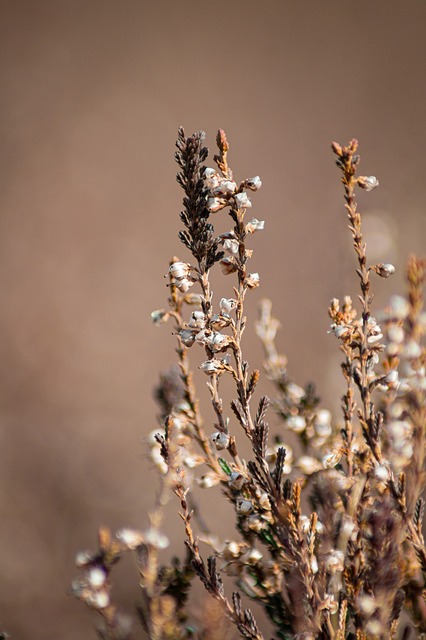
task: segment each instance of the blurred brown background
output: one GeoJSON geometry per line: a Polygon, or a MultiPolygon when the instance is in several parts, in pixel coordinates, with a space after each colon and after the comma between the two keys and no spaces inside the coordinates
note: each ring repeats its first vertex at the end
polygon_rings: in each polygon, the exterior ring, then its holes
{"type": "MultiPolygon", "coordinates": [[[[163,278],[170,255],[187,256],[177,239],[181,193],[175,183],[174,142],[178,125],[184,125],[188,132],[205,128],[211,149],[218,126],[227,130],[231,145],[231,163],[239,180],[259,173],[265,186],[253,196],[255,217],[266,220],[265,232],[255,236],[252,269],[261,272],[262,287],[251,295],[250,313],[262,295],[271,296],[284,326],[279,342],[290,358],[290,371],[299,382],[316,379],[323,398],[337,408],[342,386],[338,373],[338,347],[328,334],[327,306],[331,297],[357,291],[338,175],[329,147],[332,138],[345,143],[353,136],[360,138],[363,172],[379,176],[381,188],[360,198],[372,260],[392,261],[400,270],[392,281],[377,283],[379,304],[402,285],[402,271],[409,252],[426,253],[424,190],[426,134],[426,4],[423,0],[243,1],[45,0],[0,0],[1,94],[1,185],[0,284],[1,306],[0,535],[0,622],[13,638],[94,638],[87,610],[67,594],[76,550],[93,545],[98,524],[144,526],[156,483],[144,453],[143,436],[155,426],[156,409],[150,395],[159,371],[173,361],[174,340],[169,327],[153,328],[149,312],[163,305],[167,294],[163,278]]],[[[247,353],[252,365],[259,365],[260,350],[249,329],[247,353]]],[[[123,588],[132,605],[138,593],[133,585],[123,588]]],[[[179,541],[180,524],[170,536],[179,541]]],[[[218,297],[229,293],[224,282],[218,297]]]]}

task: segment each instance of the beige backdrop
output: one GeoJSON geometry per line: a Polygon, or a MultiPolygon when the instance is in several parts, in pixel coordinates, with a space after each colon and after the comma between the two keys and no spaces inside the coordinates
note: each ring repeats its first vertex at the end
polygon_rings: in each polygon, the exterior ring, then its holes
{"type": "MultiPolygon", "coordinates": [[[[175,182],[174,143],[177,127],[206,130],[211,148],[217,127],[226,128],[232,147],[230,160],[239,179],[259,173],[265,185],[254,197],[254,215],[267,221],[265,231],[254,238],[253,269],[261,273],[262,287],[252,294],[251,310],[262,295],[272,296],[284,327],[280,340],[290,359],[290,372],[301,382],[317,378],[320,393],[336,408],[343,386],[338,375],[338,347],[328,333],[327,305],[331,297],[356,291],[338,173],[329,147],[332,139],[360,138],[363,171],[379,176],[381,188],[360,198],[374,259],[394,262],[401,272],[410,250],[426,254],[424,202],[426,85],[425,81],[426,7],[424,0],[337,0],[225,1],[173,0],[0,0],[1,130],[1,215],[0,256],[2,413],[0,423],[0,624],[15,638],[75,640],[94,636],[86,608],[68,595],[75,551],[94,544],[98,524],[142,526],[157,483],[144,456],[143,436],[154,427],[156,410],[150,394],[158,372],[173,360],[173,340],[169,327],[153,328],[149,311],[161,307],[166,296],[163,277],[171,254],[187,255],[177,240],[181,194],[175,182]]],[[[124,579],[120,596],[132,605],[138,594],[135,584],[124,579]]],[[[253,365],[259,364],[260,350],[249,329],[247,354],[253,365]]],[[[378,302],[402,282],[401,276],[379,284],[378,302]]],[[[179,549],[180,524],[170,526],[175,549],[179,549]]]]}

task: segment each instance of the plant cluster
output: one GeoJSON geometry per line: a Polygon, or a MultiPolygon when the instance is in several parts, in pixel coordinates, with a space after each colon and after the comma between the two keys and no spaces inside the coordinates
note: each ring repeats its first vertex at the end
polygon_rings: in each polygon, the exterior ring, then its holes
{"type": "Polygon", "coordinates": [[[245,601],[254,601],[263,607],[276,638],[284,640],[359,640],[426,637],[426,549],[421,527],[424,509],[426,416],[425,332],[426,322],[422,294],[426,263],[412,256],[407,267],[407,296],[394,295],[382,313],[372,315],[372,278],[388,278],[396,271],[391,264],[368,264],[355,190],[371,191],[379,185],[376,177],[358,175],[359,158],[356,139],[344,147],[332,143],[344,190],[345,207],[356,256],[359,291],[356,305],[349,296],[329,304],[330,330],[342,353],[343,392],[341,418],[335,419],[321,404],[312,385],[301,387],[288,376],[286,359],[274,345],[279,322],[272,316],[270,301],[262,301],[256,330],[265,352],[264,372],[275,387],[275,400],[257,394],[260,373],[244,360],[243,336],[247,321],[244,312],[245,297],[259,285],[259,274],[250,270],[250,235],[264,229],[264,221],[247,218],[252,196],[262,185],[258,176],[237,182],[228,163],[229,145],[224,131],[218,131],[215,169],[205,165],[208,155],[202,131],[187,138],[181,128],[176,145],[177,179],[184,192],[180,239],[192,256],[187,263],[174,256],[168,268],[168,307],[152,313],[154,324],[172,323],[177,340],[177,365],[162,376],[156,394],[160,410],[160,427],[149,438],[150,454],[162,481],[146,530],[123,529],[113,535],[106,528],[99,531],[99,549],[77,554],[81,575],[73,584],[74,594],[101,615],[104,623],[98,634],[105,639],[131,638],[132,620],[115,606],[111,593],[111,569],[124,552],[134,553],[137,562],[142,598],[138,611],[145,636],[153,640],[220,640],[234,637],[261,640],[265,637],[245,601]],[[218,487],[234,509],[236,530],[234,539],[221,540],[206,528],[193,489],[218,487]],[[163,531],[164,508],[174,493],[179,502],[187,556],[168,565],[161,564],[160,555],[169,542],[163,531]],[[205,374],[215,421],[203,419],[188,353],[205,374]],[[217,606],[210,606],[196,619],[189,609],[188,600],[191,582],[198,577],[217,606]],[[224,275],[225,297],[213,299],[209,273],[218,267],[224,275]],[[267,415],[270,403],[283,423],[277,434],[269,434],[267,415]],[[216,236],[212,216],[229,216],[230,230],[216,236]],[[234,398],[227,408],[220,393],[224,384],[232,385],[234,398]],[[242,437],[249,443],[251,452],[248,461],[240,453],[242,437]],[[225,589],[223,575],[235,581],[234,593],[225,589]],[[233,622],[235,634],[225,619],[233,622]]]}

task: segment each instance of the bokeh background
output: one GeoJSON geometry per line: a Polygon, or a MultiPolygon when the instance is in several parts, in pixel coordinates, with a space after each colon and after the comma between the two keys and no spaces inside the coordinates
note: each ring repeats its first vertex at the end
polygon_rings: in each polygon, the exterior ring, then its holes
{"type": "MultiPolygon", "coordinates": [[[[174,339],[170,327],[153,328],[149,312],[164,305],[167,293],[163,277],[171,255],[187,256],[177,240],[181,194],[175,182],[174,142],[179,124],[189,132],[205,129],[211,149],[218,126],[229,132],[232,165],[239,180],[259,173],[264,188],[253,196],[255,217],[266,220],[265,232],[255,235],[252,269],[260,272],[262,284],[248,302],[251,321],[260,296],[270,296],[283,326],[279,344],[289,357],[291,375],[301,383],[315,379],[324,401],[337,409],[342,391],[337,344],[328,334],[327,304],[332,297],[357,292],[338,174],[330,149],[331,139],[345,143],[354,136],[361,140],[362,172],[379,176],[381,188],[359,197],[371,259],[394,263],[400,272],[390,281],[376,282],[378,307],[393,291],[402,290],[404,265],[410,251],[426,254],[426,222],[424,205],[426,82],[426,3],[422,0],[223,1],[175,0],[0,0],[1,145],[0,324],[1,337],[0,500],[0,622],[13,638],[73,640],[94,637],[89,612],[68,594],[76,550],[95,545],[97,526],[143,526],[158,483],[145,456],[144,437],[155,425],[156,410],[151,393],[159,372],[173,362],[174,339]]],[[[134,581],[123,580],[118,596],[132,606],[137,597],[135,570],[130,566],[134,581]]],[[[253,367],[260,364],[261,352],[249,327],[246,353],[253,367]]],[[[180,525],[173,515],[168,533],[179,550],[180,525]]],[[[218,281],[218,297],[229,293],[230,281],[218,281]]],[[[218,229],[225,231],[228,223],[217,214],[218,229]]],[[[207,510],[222,509],[209,502],[207,510]]]]}

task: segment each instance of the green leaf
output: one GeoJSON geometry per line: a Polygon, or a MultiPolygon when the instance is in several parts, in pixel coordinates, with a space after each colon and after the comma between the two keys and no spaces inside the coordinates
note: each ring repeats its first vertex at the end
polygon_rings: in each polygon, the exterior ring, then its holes
{"type": "Polygon", "coordinates": [[[232,471],[229,466],[225,459],[221,458],[218,458],[218,461],[220,466],[224,472],[225,473],[229,476],[231,475],[232,471]]]}

